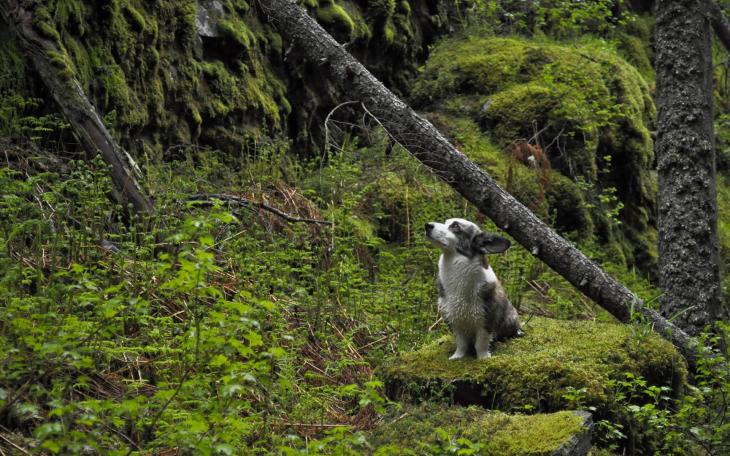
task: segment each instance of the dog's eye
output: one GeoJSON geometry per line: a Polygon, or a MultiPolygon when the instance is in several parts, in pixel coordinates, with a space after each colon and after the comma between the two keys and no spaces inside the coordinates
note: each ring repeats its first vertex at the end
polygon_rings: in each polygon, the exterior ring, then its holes
{"type": "Polygon", "coordinates": [[[451,231],[455,232],[459,232],[461,228],[459,223],[457,222],[453,222],[449,227],[451,231]]]}

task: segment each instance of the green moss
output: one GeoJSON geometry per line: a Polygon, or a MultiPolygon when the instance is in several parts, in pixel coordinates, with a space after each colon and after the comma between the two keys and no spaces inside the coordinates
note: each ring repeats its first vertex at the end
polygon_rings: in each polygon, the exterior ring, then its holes
{"type": "Polygon", "coordinates": [[[63,29],[74,29],[79,35],[83,35],[86,30],[84,22],[84,17],[86,13],[86,6],[81,0],[57,0],[53,16],[56,23],[63,29]]]}
{"type": "Polygon", "coordinates": [[[625,25],[617,37],[618,48],[627,61],[635,66],[647,80],[653,81],[655,77],[652,61],[653,61],[653,55],[651,45],[654,23],[654,15],[640,15],[634,17],[625,25]]]}
{"type": "MultiPolygon", "coordinates": [[[[575,191],[579,188],[563,180],[555,184],[563,190],[570,188],[563,202],[560,192],[552,192],[549,206],[542,213],[556,212],[561,231],[593,235],[622,249],[621,258],[650,269],[656,256],[652,245],[641,242],[635,248],[629,243],[640,240],[638,234],[654,230],[652,218],[656,204],[655,179],[652,173],[654,157],[650,129],[656,114],[648,83],[636,69],[603,43],[594,41],[568,46],[547,41],[496,37],[473,32],[466,35],[444,41],[435,48],[413,90],[414,101],[419,107],[448,113],[453,116],[467,116],[478,122],[494,145],[505,149],[516,140],[529,140],[544,147],[553,168],[572,181],[582,180],[586,184],[579,190],[585,194],[580,199],[575,191]],[[621,224],[617,230],[612,210],[601,198],[607,192],[612,192],[624,206],[620,214],[621,224]],[[582,198],[590,210],[577,212],[572,206],[582,198]]],[[[513,177],[521,181],[513,189],[523,202],[534,199],[535,183],[524,173],[514,172],[513,177]]]]}
{"type": "Polygon", "coordinates": [[[368,11],[375,15],[375,16],[388,17],[392,16],[394,14],[396,6],[396,0],[368,0],[368,11]]]}
{"type": "Polygon", "coordinates": [[[122,143],[133,152],[145,142],[158,146],[194,140],[223,126],[230,130],[221,141],[211,135],[207,136],[208,145],[239,151],[264,131],[274,134],[280,131],[282,115],[291,112],[291,106],[285,96],[285,87],[268,61],[269,56],[279,56],[283,53],[281,37],[260,21],[247,2],[223,2],[226,16],[220,27],[223,37],[210,44],[216,57],[206,56],[195,27],[196,5],[195,0],[144,2],[137,0],[110,0],[92,8],[84,0],[52,0],[36,8],[34,25],[43,36],[54,41],[59,47],[58,55],[53,55],[54,63],[70,77],[75,75],[122,143]]]}
{"type": "Polygon", "coordinates": [[[410,4],[408,0],[403,0],[398,3],[398,9],[397,11],[406,15],[410,15],[412,11],[411,5],[410,4]]]}
{"type": "Polygon", "coordinates": [[[383,40],[388,44],[393,44],[395,40],[396,35],[396,31],[392,21],[388,20],[383,27],[383,40]]]}
{"type": "Polygon", "coordinates": [[[256,42],[256,38],[255,36],[244,22],[239,20],[236,21],[232,20],[223,20],[218,22],[218,27],[221,34],[227,37],[248,51],[256,42]]]}
{"type": "Polygon", "coordinates": [[[585,404],[593,406],[605,414],[611,409],[612,393],[610,380],[623,378],[625,371],[645,377],[650,384],[674,387],[675,394],[679,394],[686,380],[687,371],[684,360],[670,344],[654,334],[636,337],[632,326],[588,321],[565,321],[533,317],[524,326],[525,336],[497,344],[490,359],[476,361],[472,359],[449,361],[448,357],[454,348],[451,336],[446,336],[414,352],[405,353],[385,363],[382,372],[392,396],[416,401],[432,395],[451,397],[460,402],[480,403],[500,410],[518,410],[526,408],[537,411],[552,411],[568,408],[571,403],[563,395],[570,389],[585,390],[585,404]]]}
{"type": "Polygon", "coordinates": [[[519,70],[525,58],[526,48],[522,40],[510,39],[488,39],[469,37],[463,40],[451,40],[445,41],[435,48],[413,90],[414,101],[422,105],[440,101],[456,94],[471,93],[489,94],[495,92],[500,88],[516,82],[519,78],[519,70]]]}
{"type": "MultiPolygon", "coordinates": [[[[542,82],[530,82],[523,84],[517,84],[495,94],[487,100],[482,121],[490,127],[489,131],[492,137],[508,143],[507,138],[517,139],[529,137],[525,124],[527,122],[537,125],[546,125],[550,121],[549,114],[561,106],[561,95],[542,82]]],[[[592,168],[591,164],[587,163],[586,168],[592,168]]]]}
{"type": "Polygon", "coordinates": [[[341,6],[337,4],[332,0],[328,0],[326,4],[317,9],[317,20],[331,31],[334,33],[344,36],[348,39],[352,38],[356,28],[355,23],[346,10],[341,6]]]}
{"type": "MultiPolygon", "coordinates": [[[[103,116],[115,112],[110,126],[122,144],[134,154],[144,141],[160,148],[183,138],[206,142],[206,146],[223,147],[231,151],[241,151],[263,134],[276,135],[286,130],[284,123],[292,110],[299,111],[301,138],[308,134],[308,123],[318,110],[310,108],[324,102],[310,90],[294,107],[286,97],[285,78],[281,58],[284,52],[281,36],[260,17],[250,1],[222,1],[224,20],[219,25],[220,37],[198,37],[196,27],[196,0],[146,2],[139,0],[110,0],[94,5],[84,0],[51,0],[35,7],[36,26],[41,34],[57,43],[71,64],[64,70],[70,76],[75,75],[103,116]],[[202,70],[203,66],[222,61],[226,74],[219,72],[214,76],[202,70]],[[218,128],[232,130],[224,135],[212,135],[218,128]]],[[[385,82],[405,88],[406,69],[413,70],[418,52],[410,22],[410,6],[407,1],[388,0],[379,4],[346,0],[307,0],[303,2],[321,22],[341,40],[353,43],[353,50],[371,49],[370,44],[388,45],[388,55],[384,57],[381,51],[371,52],[378,56],[369,60],[384,69],[385,82]],[[387,27],[372,14],[376,8],[387,17],[387,27]]],[[[321,87],[323,92],[334,93],[330,87],[321,87]]]]}
{"type": "Polygon", "coordinates": [[[0,94],[7,96],[17,92],[21,92],[26,81],[25,77],[26,73],[25,60],[16,45],[15,41],[11,39],[10,30],[7,28],[0,28],[0,94]]]}
{"type": "Polygon", "coordinates": [[[718,232],[720,244],[723,272],[724,270],[722,285],[723,294],[726,298],[725,303],[730,296],[730,274],[726,274],[730,269],[730,183],[727,175],[722,174],[718,176],[717,189],[718,219],[718,232]]]}
{"type": "Polygon", "coordinates": [[[123,9],[124,13],[130,24],[135,31],[140,32],[144,31],[147,27],[147,22],[142,14],[135,8],[129,4],[125,4],[123,9]]]}
{"type": "Polygon", "coordinates": [[[66,43],[66,47],[72,61],[76,76],[82,85],[82,86],[88,93],[88,88],[93,76],[93,70],[87,50],[79,41],[73,38],[67,38],[66,43]]]}
{"type": "Polygon", "coordinates": [[[59,34],[55,27],[51,24],[47,22],[43,21],[35,22],[35,26],[42,36],[51,40],[57,43],[62,42],[59,34]]]}
{"type": "MultiPolygon", "coordinates": [[[[558,230],[566,233],[573,232],[577,235],[576,238],[585,240],[591,236],[594,230],[593,219],[587,203],[584,194],[578,185],[572,180],[564,176],[557,173],[551,173],[550,183],[545,190],[545,196],[548,206],[553,212],[554,216],[553,223],[558,230]]],[[[619,264],[623,264],[622,260],[619,264]]]]}
{"type": "Polygon", "coordinates": [[[394,419],[387,421],[372,433],[371,443],[380,449],[375,453],[382,456],[392,454],[432,454],[450,443],[462,438],[481,446],[478,455],[523,456],[551,455],[569,442],[572,437],[586,430],[585,420],[581,415],[567,411],[550,414],[532,415],[512,415],[475,408],[447,407],[428,404],[413,408],[407,408],[394,419]]]}

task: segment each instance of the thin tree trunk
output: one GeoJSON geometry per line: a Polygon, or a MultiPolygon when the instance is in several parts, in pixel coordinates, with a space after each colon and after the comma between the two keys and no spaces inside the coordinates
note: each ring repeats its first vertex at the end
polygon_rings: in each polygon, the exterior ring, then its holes
{"type": "Polygon", "coordinates": [[[113,197],[124,206],[130,203],[138,213],[150,213],[153,208],[152,203],[139,186],[135,179],[133,170],[135,165],[123,149],[114,141],[71,70],[65,53],[54,41],[40,35],[33,26],[34,17],[32,11],[22,6],[18,0],[0,0],[0,14],[14,32],[23,51],[29,57],[40,77],[60,107],[82,145],[90,156],[101,154],[102,158],[111,168],[111,176],[114,186],[113,197]]]}
{"type": "Polygon", "coordinates": [[[660,284],[663,292],[660,301],[662,313],[667,317],[675,317],[678,325],[691,334],[696,334],[720,315],[721,299],[717,221],[714,138],[712,104],[712,64],[710,22],[697,6],[695,0],[659,0],[656,4],[656,56],[655,61],[657,80],[658,135],[655,147],[658,163],[659,196],[658,200],[659,260],[660,284]]]}
{"type": "Polygon", "coordinates": [[[259,2],[261,14],[273,24],[284,38],[298,46],[309,61],[317,64],[322,77],[327,77],[338,85],[344,97],[360,101],[382,124],[389,132],[417,158],[514,238],[519,243],[622,322],[630,322],[634,310],[652,324],[655,330],[674,344],[690,363],[694,363],[696,342],[683,331],[665,319],[657,312],[644,306],[639,298],[612,278],[571,244],[561,237],[512,196],[498,186],[492,178],[455,148],[429,123],[393,94],[339,44],[302,9],[290,0],[266,0],[259,2]]]}

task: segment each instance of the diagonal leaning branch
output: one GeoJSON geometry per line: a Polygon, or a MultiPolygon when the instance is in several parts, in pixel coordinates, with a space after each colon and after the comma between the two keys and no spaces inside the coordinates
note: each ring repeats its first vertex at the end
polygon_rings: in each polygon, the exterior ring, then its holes
{"type": "Polygon", "coordinates": [[[40,35],[34,27],[33,11],[25,8],[18,0],[0,0],[0,15],[14,32],[23,51],[31,60],[40,77],[62,110],[85,150],[92,156],[100,154],[105,162],[111,167],[111,176],[113,183],[113,196],[122,206],[131,203],[137,213],[152,213],[153,205],[136,181],[134,174],[135,165],[126,153],[111,136],[68,65],[67,57],[54,41],[40,35]]]}
{"type": "Polygon", "coordinates": [[[652,323],[655,330],[674,344],[691,365],[695,363],[697,342],[654,310],[646,307],[638,297],[610,276],[571,244],[560,236],[508,193],[498,186],[494,180],[452,145],[428,122],[392,93],[300,7],[291,0],[266,0],[258,2],[262,15],[275,26],[284,39],[299,47],[308,60],[318,65],[323,77],[331,79],[348,98],[360,100],[371,113],[378,118],[386,130],[412,154],[532,253],[565,278],[587,296],[607,310],[621,322],[630,322],[635,314],[652,323]]]}

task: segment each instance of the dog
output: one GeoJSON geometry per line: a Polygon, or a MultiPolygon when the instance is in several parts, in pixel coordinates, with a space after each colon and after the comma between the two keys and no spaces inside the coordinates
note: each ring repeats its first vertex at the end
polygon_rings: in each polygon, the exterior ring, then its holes
{"type": "Polygon", "coordinates": [[[442,224],[432,222],[425,225],[426,237],[441,250],[437,283],[438,291],[438,311],[450,327],[455,337],[456,349],[449,359],[453,360],[462,359],[470,353],[480,359],[491,357],[490,346],[492,341],[522,335],[517,312],[510,302],[504,290],[487,260],[486,254],[501,253],[510,248],[510,241],[500,236],[482,231],[475,223],[459,218],[452,218],[442,224]]]}

